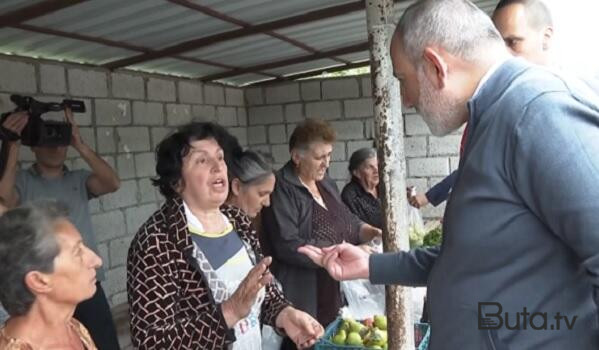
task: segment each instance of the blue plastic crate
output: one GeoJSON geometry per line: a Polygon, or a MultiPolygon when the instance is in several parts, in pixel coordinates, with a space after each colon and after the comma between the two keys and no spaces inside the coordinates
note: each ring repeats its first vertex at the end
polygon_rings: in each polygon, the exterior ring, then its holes
{"type": "MultiPolygon", "coordinates": [[[[327,327],[324,336],[315,344],[315,350],[363,350],[368,348],[360,346],[341,345],[335,344],[331,341],[342,319],[338,318],[327,327]]],[[[426,323],[415,323],[415,338],[417,346],[416,350],[427,350],[430,336],[430,326],[426,323]]]]}

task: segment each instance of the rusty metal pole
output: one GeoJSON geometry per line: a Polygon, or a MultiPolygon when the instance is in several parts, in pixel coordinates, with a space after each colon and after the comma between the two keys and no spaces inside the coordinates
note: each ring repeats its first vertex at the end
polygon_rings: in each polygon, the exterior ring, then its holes
{"type": "MultiPolygon", "coordinates": [[[[393,22],[393,0],[366,0],[368,34],[370,47],[371,76],[373,89],[375,128],[380,170],[380,191],[385,219],[385,226],[383,230],[383,246],[385,251],[409,250],[408,224],[407,226],[406,172],[404,146],[403,119],[401,111],[399,84],[394,76],[389,52],[390,42],[395,26],[393,22]]],[[[409,288],[394,286],[386,286],[386,309],[388,320],[389,349],[398,350],[414,350],[414,331],[411,316],[411,292],[409,288]]]]}

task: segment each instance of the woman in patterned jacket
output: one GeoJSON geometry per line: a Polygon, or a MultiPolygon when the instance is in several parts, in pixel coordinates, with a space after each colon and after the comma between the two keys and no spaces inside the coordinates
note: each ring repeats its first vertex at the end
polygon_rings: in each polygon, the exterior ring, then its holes
{"type": "Polygon", "coordinates": [[[246,215],[237,208],[224,205],[229,189],[225,155],[237,141],[221,127],[211,123],[191,123],[163,140],[157,148],[157,177],[154,181],[166,199],[162,207],[145,222],[133,239],[129,250],[127,266],[127,286],[130,308],[133,346],[140,349],[261,349],[260,325],[264,323],[275,327],[289,336],[302,348],[312,346],[323,333],[322,326],[307,314],[290,306],[273,283],[268,268],[272,258],[262,258],[257,238],[246,215]]]}

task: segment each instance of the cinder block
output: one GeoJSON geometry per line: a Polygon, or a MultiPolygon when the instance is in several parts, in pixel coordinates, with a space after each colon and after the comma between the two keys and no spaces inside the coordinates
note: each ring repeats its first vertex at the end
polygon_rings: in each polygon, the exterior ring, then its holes
{"type": "Polygon", "coordinates": [[[373,117],[374,113],[374,109],[373,102],[371,98],[360,98],[362,99],[348,100],[344,100],[345,114],[345,118],[354,118],[373,117]]]}
{"type": "MultiPolygon", "coordinates": [[[[0,111],[5,111],[14,110],[15,106],[13,102],[10,99],[10,94],[8,94],[0,93],[0,111]]],[[[0,63],[2,62],[0,59],[0,63]]]]}
{"type": "Polygon", "coordinates": [[[248,142],[247,136],[248,132],[248,130],[244,127],[230,127],[232,128],[227,128],[227,131],[237,138],[237,139],[241,146],[247,146],[248,142]]]}
{"type": "Polygon", "coordinates": [[[310,82],[303,82],[299,85],[301,85],[301,95],[303,100],[306,101],[320,100],[321,98],[321,82],[319,81],[312,81],[310,82]]]}
{"type": "Polygon", "coordinates": [[[340,101],[321,101],[319,102],[314,102],[306,103],[305,107],[306,109],[306,117],[311,118],[327,120],[341,119],[341,106],[340,101]]]}
{"type": "Polygon", "coordinates": [[[151,147],[150,144],[149,131],[147,127],[120,127],[122,128],[117,128],[116,132],[118,140],[118,148],[120,152],[126,152],[124,153],[135,152],[150,151],[151,147]]]}
{"type": "Polygon", "coordinates": [[[72,68],[67,70],[70,94],[73,96],[96,97],[107,97],[108,93],[106,73],[98,71],[87,69],[72,68]]]}
{"type": "Polygon", "coordinates": [[[427,153],[427,138],[424,136],[414,136],[410,137],[404,137],[405,155],[407,157],[426,157],[427,153]]]}
{"type": "Polygon", "coordinates": [[[154,102],[133,101],[133,121],[135,125],[164,125],[164,109],[163,104],[154,102]]]}
{"type": "Polygon", "coordinates": [[[148,204],[127,208],[125,213],[126,215],[127,231],[129,235],[133,235],[137,232],[144,222],[146,222],[151,215],[158,209],[155,203],[148,204]]]}
{"type": "Polygon", "coordinates": [[[202,85],[200,82],[182,80],[178,82],[179,102],[183,103],[196,104],[203,104],[202,85]]]}
{"type": "Polygon", "coordinates": [[[429,190],[427,178],[420,178],[408,177],[406,180],[406,184],[408,187],[412,186],[416,188],[417,193],[425,193],[429,190]]]}
{"type": "Polygon", "coordinates": [[[283,164],[290,160],[290,157],[289,148],[287,144],[280,144],[278,145],[273,145],[272,148],[272,156],[275,163],[278,163],[283,164]]]}
{"type": "Polygon", "coordinates": [[[268,141],[270,144],[285,143],[288,141],[286,133],[286,126],[283,124],[279,125],[275,125],[269,126],[268,130],[268,134],[269,136],[268,141]]]}
{"type": "Polygon", "coordinates": [[[260,87],[251,87],[253,88],[248,88],[244,90],[245,94],[245,98],[248,106],[260,105],[265,103],[264,102],[263,89],[260,87]]]}
{"type": "Polygon", "coordinates": [[[407,160],[408,170],[408,176],[411,177],[439,176],[444,176],[448,175],[449,171],[449,162],[447,158],[415,158],[407,160]]]}
{"type": "Polygon", "coordinates": [[[36,158],[30,147],[24,146],[20,146],[19,149],[19,159],[18,157],[19,162],[35,162],[36,158]]]}
{"type": "Polygon", "coordinates": [[[111,269],[106,272],[106,280],[101,284],[108,298],[118,293],[126,290],[126,266],[120,266],[116,268],[111,269]]]}
{"type": "Polygon", "coordinates": [[[130,105],[129,101],[123,100],[101,99],[95,99],[96,125],[102,126],[107,125],[129,125],[132,119],[130,105]]]}
{"type": "Polygon", "coordinates": [[[333,79],[322,81],[322,92],[324,100],[337,99],[352,98],[356,98],[360,96],[359,89],[358,80],[355,78],[346,78],[342,79],[333,79]]]}
{"type": "Polygon", "coordinates": [[[72,164],[70,167],[70,169],[75,170],[84,170],[91,171],[91,167],[89,165],[84,159],[80,158],[76,158],[72,160],[72,164]]]}
{"type": "Polygon", "coordinates": [[[109,242],[105,243],[98,244],[96,254],[101,258],[102,262],[102,266],[105,268],[110,266],[109,251],[108,247],[108,243],[109,242]]]}
{"type": "Polygon", "coordinates": [[[145,177],[152,177],[156,175],[156,163],[155,156],[154,152],[143,153],[135,154],[135,162],[136,174],[138,178],[145,177]]]}
{"type": "Polygon", "coordinates": [[[145,97],[144,81],[142,77],[134,75],[129,74],[117,73],[112,73],[112,91],[113,97],[121,98],[134,99],[144,99],[145,97]]]}
{"type": "Polygon", "coordinates": [[[244,100],[243,89],[234,88],[230,88],[229,87],[225,88],[225,96],[226,104],[230,106],[245,106],[244,100]]]}
{"type": "Polygon", "coordinates": [[[422,117],[416,114],[405,114],[404,116],[405,130],[405,134],[409,136],[418,135],[431,135],[430,131],[427,125],[422,118],[422,117]]]}
{"type": "MultiPolygon", "coordinates": [[[[106,242],[110,240],[123,235],[126,227],[123,213],[119,210],[112,210],[91,216],[92,226],[98,243],[106,242]]],[[[100,197],[101,199],[112,195],[110,194],[100,197]]],[[[114,208],[109,209],[104,207],[105,210],[110,210],[114,208]]]]}
{"type": "Polygon", "coordinates": [[[336,130],[338,140],[362,140],[364,137],[364,126],[362,121],[338,121],[336,122],[331,122],[331,126],[336,130]]]}
{"type": "Polygon", "coordinates": [[[204,103],[211,105],[225,105],[225,99],[224,88],[221,86],[209,84],[205,84],[204,87],[204,103]]]}
{"type": "MultiPolygon", "coordinates": [[[[368,139],[375,139],[376,137],[376,131],[375,127],[374,118],[369,118],[365,120],[365,138],[368,139]]],[[[375,142],[376,144],[376,139],[375,142]]]]}
{"type": "Polygon", "coordinates": [[[267,142],[266,137],[266,130],[265,126],[250,126],[248,129],[248,141],[249,145],[252,145],[263,144],[267,142]]]}
{"type": "Polygon", "coordinates": [[[442,218],[444,214],[446,205],[446,202],[442,203],[436,207],[432,206],[433,205],[428,205],[421,209],[421,213],[424,219],[429,220],[437,220],[442,218]]]}
{"type": "Polygon", "coordinates": [[[248,125],[248,121],[247,112],[246,108],[237,108],[237,113],[238,125],[241,126],[246,126],[248,125]]]}
{"type": "Polygon", "coordinates": [[[347,162],[331,162],[328,171],[329,176],[333,179],[335,180],[344,181],[348,180],[350,178],[349,173],[347,167],[348,166],[347,162]]]}
{"type": "Polygon", "coordinates": [[[217,120],[216,113],[216,109],[214,106],[198,105],[193,105],[192,108],[192,119],[195,121],[215,121],[217,120]]]}
{"type": "Polygon", "coordinates": [[[373,147],[373,142],[374,141],[371,140],[367,141],[352,141],[348,142],[347,146],[348,148],[348,157],[347,159],[349,160],[352,154],[356,151],[362,148],[369,148],[373,147]]]}
{"type": "Polygon", "coordinates": [[[372,81],[370,76],[366,76],[368,77],[364,77],[361,79],[362,89],[362,96],[372,96],[372,81]]]}
{"type": "Polygon", "coordinates": [[[135,167],[134,158],[132,154],[128,153],[129,154],[119,154],[116,159],[117,163],[117,170],[120,180],[124,180],[132,178],[135,178],[135,167]]]}
{"type": "Polygon", "coordinates": [[[289,84],[283,84],[272,86],[266,87],[266,104],[276,104],[300,101],[299,84],[297,83],[291,83],[289,84]]]}
{"type": "Polygon", "coordinates": [[[283,109],[281,105],[275,105],[271,106],[249,107],[249,125],[278,124],[283,122],[283,109]]]}
{"type": "Polygon", "coordinates": [[[335,142],[333,145],[333,151],[331,156],[331,160],[334,161],[343,161],[347,160],[346,151],[346,146],[345,142],[335,142]]]}
{"type": "Polygon", "coordinates": [[[175,85],[174,81],[162,79],[154,78],[149,78],[147,82],[147,99],[151,101],[176,102],[176,94],[175,85]]]}
{"type": "MultiPolygon", "coordinates": [[[[88,145],[92,150],[96,151],[96,145],[94,132],[94,128],[88,127],[80,127],[79,130],[80,135],[84,143],[88,145]]],[[[72,147],[68,147],[72,149],[74,148],[72,147]]]]}
{"type": "Polygon", "coordinates": [[[47,93],[64,95],[67,91],[66,82],[66,77],[65,70],[63,66],[48,64],[40,64],[40,85],[42,93],[47,93]]]}
{"type": "Polygon", "coordinates": [[[174,132],[175,128],[169,127],[152,127],[151,130],[152,146],[152,150],[154,150],[159,143],[160,142],[169,135],[173,132],[174,132]]]}
{"type": "Polygon", "coordinates": [[[218,123],[222,125],[223,126],[236,126],[237,122],[236,107],[227,107],[219,106],[216,110],[218,123]]]}
{"type": "Polygon", "coordinates": [[[459,151],[461,136],[459,135],[446,135],[448,136],[441,137],[429,136],[429,156],[452,155],[458,155],[459,151]]]}
{"type": "MultiPolygon", "coordinates": [[[[104,210],[111,210],[119,208],[123,208],[137,204],[137,185],[135,180],[127,180],[125,181],[121,181],[121,185],[119,189],[115,192],[100,197],[104,210]]],[[[113,230],[117,229],[120,227],[124,228],[125,227],[116,225],[110,229],[113,230]]],[[[124,221],[122,223],[124,226],[124,221]]],[[[120,236],[121,234],[117,235],[120,236]]]]}
{"type": "Polygon", "coordinates": [[[110,241],[110,267],[124,266],[126,263],[128,250],[133,236],[129,235],[122,238],[118,238],[110,241]]]}
{"type": "Polygon", "coordinates": [[[140,197],[139,203],[155,202],[159,196],[159,192],[157,188],[152,183],[150,178],[143,178],[138,180],[138,182],[140,197]]]}
{"type": "Polygon", "coordinates": [[[97,153],[102,154],[112,153],[116,152],[116,138],[114,133],[114,129],[110,127],[99,127],[96,129],[97,149],[97,153]]]}
{"type": "Polygon", "coordinates": [[[0,67],[2,67],[2,71],[0,75],[0,91],[4,91],[10,93],[27,93],[34,94],[37,90],[37,82],[34,65],[17,61],[0,59],[0,67]]]}
{"type": "MultiPolygon", "coordinates": [[[[128,302],[128,295],[126,291],[124,292],[116,293],[110,297],[109,301],[109,305],[111,308],[128,302]]],[[[130,337],[129,333],[120,333],[119,334],[117,330],[118,341],[121,349],[128,350],[132,349],[130,337]]]]}
{"type": "Polygon", "coordinates": [[[450,171],[452,172],[458,169],[459,168],[459,164],[460,158],[458,157],[450,157],[450,171]]]}
{"type": "Polygon", "coordinates": [[[291,104],[285,105],[285,118],[286,122],[290,123],[299,122],[303,121],[305,119],[303,111],[303,105],[300,103],[296,104],[291,104]]]}
{"type": "Polygon", "coordinates": [[[167,121],[167,125],[171,126],[175,126],[187,124],[187,123],[191,122],[192,118],[191,106],[183,104],[166,104],[167,121]]]}

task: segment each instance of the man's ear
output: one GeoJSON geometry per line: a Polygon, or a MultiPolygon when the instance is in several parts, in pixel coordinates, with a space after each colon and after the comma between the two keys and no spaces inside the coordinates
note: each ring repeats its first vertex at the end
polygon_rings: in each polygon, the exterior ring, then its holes
{"type": "Polygon", "coordinates": [[[45,294],[51,291],[52,288],[50,278],[46,275],[38,271],[29,271],[25,276],[24,280],[27,287],[35,294],[45,294]]]}
{"type": "Polygon", "coordinates": [[[423,66],[426,77],[432,82],[433,86],[440,90],[445,88],[448,71],[447,63],[442,56],[440,56],[438,51],[430,47],[426,47],[424,51],[423,56],[423,66]]]}
{"type": "Polygon", "coordinates": [[[352,175],[357,178],[360,179],[360,174],[358,170],[359,169],[356,169],[352,170],[352,175]]]}
{"type": "Polygon", "coordinates": [[[547,26],[544,30],[543,35],[542,47],[544,51],[546,51],[550,49],[552,42],[553,33],[553,29],[551,26],[547,26]]]}
{"type": "Polygon", "coordinates": [[[234,196],[239,196],[241,189],[241,183],[239,179],[235,178],[231,181],[231,190],[234,196]]]}

